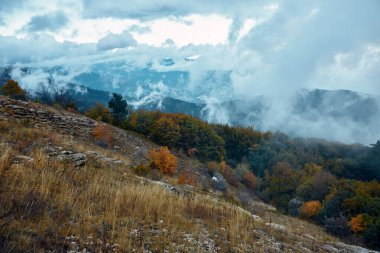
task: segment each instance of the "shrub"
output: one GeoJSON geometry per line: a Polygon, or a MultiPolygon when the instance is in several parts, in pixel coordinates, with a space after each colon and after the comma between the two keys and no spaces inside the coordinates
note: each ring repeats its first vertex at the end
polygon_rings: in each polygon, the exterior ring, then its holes
{"type": "Polygon", "coordinates": [[[325,218],[323,222],[325,227],[326,231],[334,235],[343,236],[341,237],[346,237],[350,235],[350,230],[348,226],[348,222],[346,217],[342,216],[335,218],[333,217],[329,218],[325,218]]]}
{"type": "Polygon", "coordinates": [[[315,216],[318,214],[322,207],[321,203],[318,201],[308,201],[310,202],[305,202],[300,209],[300,212],[302,216],[310,218],[315,216]]]}
{"type": "Polygon", "coordinates": [[[107,123],[111,123],[112,121],[112,117],[108,108],[103,105],[104,104],[99,103],[85,112],[86,116],[98,121],[101,121],[107,123]]]}
{"type": "Polygon", "coordinates": [[[111,145],[113,141],[113,135],[111,127],[110,127],[106,125],[97,125],[93,130],[92,135],[99,141],[103,141],[107,143],[109,145],[111,145]]]}
{"type": "Polygon", "coordinates": [[[150,171],[150,170],[149,166],[147,166],[143,164],[140,164],[134,167],[132,167],[132,169],[134,172],[136,174],[140,176],[146,176],[150,171]]]}
{"type": "Polygon", "coordinates": [[[8,96],[14,99],[22,100],[26,100],[27,99],[27,95],[25,91],[19,86],[18,82],[17,82],[13,80],[8,80],[6,84],[2,87],[0,89],[1,94],[8,96]]]}
{"type": "Polygon", "coordinates": [[[258,180],[257,178],[252,172],[248,171],[243,174],[242,183],[246,185],[248,187],[253,190],[256,190],[258,185],[258,180]]]}
{"type": "Polygon", "coordinates": [[[226,162],[222,161],[219,166],[220,166],[220,170],[224,177],[230,185],[235,186],[233,187],[238,187],[239,185],[239,183],[234,174],[230,166],[228,166],[226,162]]]}
{"type": "Polygon", "coordinates": [[[365,230],[365,226],[364,222],[363,215],[359,214],[358,216],[352,217],[349,223],[351,230],[355,233],[360,233],[364,231],[365,230]]]}
{"type": "Polygon", "coordinates": [[[194,186],[196,186],[197,182],[197,179],[195,175],[189,171],[185,170],[179,174],[178,181],[179,184],[186,184],[194,186]]]}
{"type": "Polygon", "coordinates": [[[159,170],[161,173],[169,175],[173,176],[176,171],[176,168],[178,163],[178,159],[173,155],[167,147],[160,147],[159,150],[150,150],[149,155],[151,160],[151,164],[153,168],[159,170]]]}

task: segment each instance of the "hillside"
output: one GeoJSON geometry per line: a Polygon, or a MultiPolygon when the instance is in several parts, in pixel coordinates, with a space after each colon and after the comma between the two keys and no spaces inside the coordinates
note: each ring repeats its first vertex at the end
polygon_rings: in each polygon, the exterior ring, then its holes
{"type": "Polygon", "coordinates": [[[137,165],[149,162],[149,151],[159,147],[146,137],[97,122],[81,115],[34,103],[17,101],[0,96],[0,252],[30,252],[34,251],[67,252],[274,252],[371,252],[363,248],[346,244],[327,234],[318,226],[281,214],[273,207],[263,203],[250,190],[243,186],[236,188],[230,186],[227,195],[216,189],[214,181],[207,172],[207,165],[179,152],[175,153],[179,160],[176,174],[172,176],[151,173],[145,178],[135,174],[137,165]],[[111,130],[112,141],[108,143],[94,135],[94,130],[99,124],[111,130]],[[179,183],[178,178],[184,171],[195,176],[197,183],[192,186],[179,183]]]}

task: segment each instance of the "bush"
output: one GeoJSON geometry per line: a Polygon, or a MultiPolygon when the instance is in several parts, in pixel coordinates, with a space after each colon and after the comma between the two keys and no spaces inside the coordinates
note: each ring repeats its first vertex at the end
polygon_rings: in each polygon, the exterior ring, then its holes
{"type": "Polygon", "coordinates": [[[239,185],[239,183],[234,174],[230,166],[228,166],[226,162],[222,161],[219,166],[220,166],[220,171],[229,184],[235,187],[238,187],[239,185]]]}
{"type": "Polygon", "coordinates": [[[355,233],[360,233],[364,231],[365,230],[365,226],[364,222],[363,215],[359,214],[358,216],[352,217],[349,223],[351,230],[355,233]]]}
{"type": "Polygon", "coordinates": [[[8,80],[6,84],[4,84],[4,86],[0,88],[0,91],[2,95],[8,96],[11,98],[21,100],[25,100],[27,99],[27,95],[25,91],[19,86],[18,82],[17,82],[13,80],[8,80]]]}
{"type": "Polygon", "coordinates": [[[252,172],[248,171],[243,175],[242,183],[252,190],[256,190],[258,187],[258,180],[257,178],[252,172]]]}
{"type": "Polygon", "coordinates": [[[108,108],[103,105],[104,104],[98,103],[93,107],[86,111],[85,115],[95,120],[104,122],[105,123],[111,123],[112,121],[112,117],[108,108]]]}
{"type": "Polygon", "coordinates": [[[300,209],[301,216],[303,216],[309,218],[316,216],[320,211],[322,207],[321,203],[318,201],[308,201],[310,202],[305,202],[300,209]]]}
{"type": "Polygon", "coordinates": [[[140,176],[145,176],[149,174],[150,170],[149,166],[147,166],[143,164],[140,164],[134,167],[132,167],[132,169],[134,172],[136,174],[140,176]]]}
{"type": "Polygon", "coordinates": [[[185,170],[179,174],[178,181],[179,184],[186,184],[194,186],[198,185],[197,184],[197,179],[195,175],[189,171],[185,170]]]}
{"type": "Polygon", "coordinates": [[[102,141],[108,144],[108,145],[112,145],[113,139],[113,135],[111,127],[110,127],[107,125],[97,125],[93,130],[92,134],[98,141],[102,141]]]}
{"type": "Polygon", "coordinates": [[[171,176],[175,174],[177,165],[178,164],[178,160],[170,151],[167,147],[160,147],[159,150],[150,150],[149,154],[151,161],[151,166],[155,169],[159,170],[160,172],[164,174],[171,175],[171,176]]]}

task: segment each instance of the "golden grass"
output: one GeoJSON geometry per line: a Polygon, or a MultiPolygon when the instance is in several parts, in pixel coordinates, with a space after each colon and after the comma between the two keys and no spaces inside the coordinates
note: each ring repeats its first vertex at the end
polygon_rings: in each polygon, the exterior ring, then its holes
{"type": "MultiPolygon", "coordinates": [[[[147,242],[153,248],[160,251],[176,247],[173,243],[183,243],[185,248],[192,246],[184,240],[184,231],[195,238],[201,238],[206,230],[210,237],[218,234],[231,242],[231,248],[241,242],[242,238],[248,242],[247,236],[253,227],[252,217],[242,214],[229,206],[212,202],[202,198],[186,198],[172,193],[158,185],[150,184],[143,184],[124,168],[114,168],[104,167],[100,169],[90,163],[79,169],[62,162],[48,158],[40,147],[36,147],[28,154],[35,160],[24,164],[11,165],[12,157],[19,154],[19,150],[6,148],[0,150],[0,241],[4,241],[1,249],[6,252],[19,251],[28,251],[32,249],[53,249],[64,251],[69,248],[68,237],[73,236],[78,239],[78,243],[81,248],[86,247],[96,251],[101,249],[107,250],[105,243],[117,245],[115,250],[129,252],[133,249],[142,249],[147,242]],[[91,235],[93,239],[92,245],[85,245],[85,238],[91,235]],[[158,235],[150,235],[155,230],[160,231],[158,235]],[[240,225],[244,223],[245,229],[240,225]]],[[[33,137],[37,130],[21,129],[14,129],[2,134],[2,140],[25,138],[29,136],[33,137]]],[[[85,149],[84,145],[79,149],[85,149]]]]}
{"type": "MultiPolygon", "coordinates": [[[[190,198],[175,194],[159,185],[143,182],[128,168],[130,161],[119,153],[103,149],[97,146],[54,134],[20,126],[15,123],[0,121],[0,252],[37,252],[49,250],[59,252],[65,252],[75,246],[79,249],[87,248],[93,252],[141,252],[147,247],[154,252],[176,252],[205,252],[204,241],[208,238],[214,242],[219,252],[266,252],[266,244],[258,244],[257,229],[265,231],[283,242],[292,244],[292,240],[296,240],[289,233],[299,234],[306,233],[316,236],[324,237],[322,230],[314,226],[305,228],[305,222],[269,212],[263,212],[263,219],[288,226],[289,231],[285,232],[273,231],[262,223],[254,222],[251,214],[238,207],[211,196],[196,194],[190,198]],[[90,159],[84,167],[78,168],[70,164],[47,156],[42,149],[48,143],[80,152],[92,150],[111,158],[122,160],[122,165],[110,166],[106,164],[99,164],[90,159]],[[25,152],[35,160],[31,162],[11,165],[12,157],[25,152]],[[16,143],[23,140],[28,140],[26,145],[21,147],[16,143]],[[14,143],[12,147],[4,143],[14,143]]],[[[168,178],[169,183],[177,180],[168,178]]]]}

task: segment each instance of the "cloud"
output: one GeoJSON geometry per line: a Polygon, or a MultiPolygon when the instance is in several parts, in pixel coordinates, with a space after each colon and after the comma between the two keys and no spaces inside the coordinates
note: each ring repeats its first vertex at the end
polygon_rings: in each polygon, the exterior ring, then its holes
{"type": "Polygon", "coordinates": [[[0,0],[0,12],[9,12],[13,10],[22,6],[26,1],[27,0],[11,0],[13,1],[5,0],[0,0]]]}
{"type": "Polygon", "coordinates": [[[56,31],[63,27],[68,23],[68,19],[64,13],[60,11],[55,12],[44,15],[34,16],[29,22],[23,29],[25,31],[31,32],[46,31],[56,31]]]}
{"type": "MultiPolygon", "coordinates": [[[[229,0],[210,1],[198,0],[189,1],[169,0],[157,0],[154,4],[149,0],[130,0],[127,5],[123,0],[102,1],[84,0],[71,8],[71,1],[49,1],[49,6],[41,10],[35,2],[46,3],[46,1],[16,1],[21,5],[15,5],[13,1],[1,1],[0,12],[19,11],[23,18],[2,17],[6,25],[0,27],[0,33],[14,36],[0,36],[0,65],[15,64],[50,66],[60,64],[72,67],[79,64],[91,66],[95,64],[119,63],[125,70],[149,66],[156,71],[183,71],[189,73],[188,83],[183,82],[181,87],[188,99],[201,100],[194,95],[202,91],[209,110],[215,112],[210,119],[226,123],[231,120],[225,108],[219,106],[226,100],[243,100],[242,104],[248,104],[261,94],[265,96],[268,108],[261,127],[317,136],[332,137],[328,134],[338,131],[323,132],[329,124],[337,128],[346,126],[345,131],[335,134],[339,140],[355,140],[355,134],[360,126],[348,122],[333,122],[334,118],[319,118],[315,121],[309,121],[292,115],[292,99],[300,90],[320,88],[332,90],[347,89],[373,94],[380,94],[380,33],[380,2],[376,0],[367,0],[359,3],[355,0],[340,0],[336,1],[320,0],[269,1],[229,0]],[[175,64],[170,66],[163,66],[158,63],[164,58],[171,58],[175,64]],[[58,9],[67,15],[65,24],[59,21],[58,9]],[[201,55],[199,59],[190,62],[183,59],[193,55],[201,55]],[[16,33],[22,26],[26,27],[23,34],[16,33]],[[205,79],[210,72],[214,72],[214,78],[205,79]],[[39,31],[40,37],[33,37],[34,31],[39,31]]],[[[123,88],[126,81],[115,79],[114,86],[123,88]]],[[[363,128],[372,134],[379,130],[363,128]]],[[[242,105],[240,113],[246,113],[242,105]]]]}
{"type": "MultiPolygon", "coordinates": [[[[4,66],[16,64],[27,66],[43,65],[48,61],[52,61],[63,57],[70,59],[75,63],[74,58],[78,59],[82,56],[88,56],[97,51],[94,45],[78,45],[74,43],[67,42],[61,43],[57,42],[52,36],[44,34],[29,36],[25,38],[19,38],[12,36],[0,36],[0,65],[4,66]]],[[[67,64],[71,62],[66,60],[67,64]]]]}
{"type": "Polygon", "coordinates": [[[161,18],[171,16],[185,16],[191,14],[208,14],[212,13],[228,15],[237,15],[240,13],[243,17],[247,13],[257,13],[257,7],[268,2],[266,1],[259,0],[254,2],[247,0],[238,0],[234,1],[226,0],[211,1],[197,0],[188,1],[170,0],[161,0],[157,1],[153,4],[148,0],[129,0],[127,5],[123,0],[117,0],[102,2],[94,0],[83,0],[84,10],[84,16],[87,18],[106,17],[137,18],[143,20],[161,18]]]}
{"type": "Polygon", "coordinates": [[[118,48],[124,48],[132,46],[135,46],[137,43],[135,39],[133,37],[128,31],[124,31],[123,33],[119,34],[120,35],[111,33],[99,40],[97,44],[97,49],[101,51],[106,50],[108,50],[118,48]]]}

